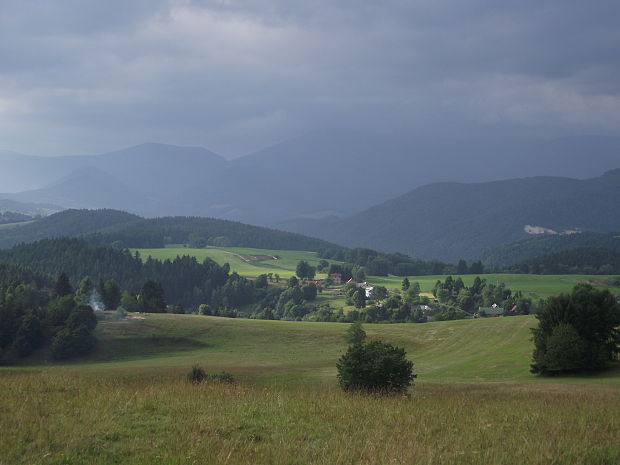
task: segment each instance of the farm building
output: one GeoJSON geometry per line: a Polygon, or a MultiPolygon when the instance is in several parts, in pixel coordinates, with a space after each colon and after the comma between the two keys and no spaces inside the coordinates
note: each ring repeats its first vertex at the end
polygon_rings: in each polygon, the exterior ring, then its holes
{"type": "Polygon", "coordinates": [[[338,285],[342,284],[342,275],[339,273],[331,273],[329,276],[334,285],[338,285]]]}
{"type": "Polygon", "coordinates": [[[496,304],[494,304],[490,307],[479,307],[478,311],[478,315],[482,316],[491,317],[497,317],[504,316],[505,310],[504,312],[504,308],[500,307],[496,304]]]}

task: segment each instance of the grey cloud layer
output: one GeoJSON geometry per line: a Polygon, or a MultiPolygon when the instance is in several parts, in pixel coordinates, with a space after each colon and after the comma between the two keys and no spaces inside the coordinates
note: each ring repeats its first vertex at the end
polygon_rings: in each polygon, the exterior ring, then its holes
{"type": "Polygon", "coordinates": [[[510,132],[549,133],[600,132],[618,134],[620,123],[620,85],[618,80],[620,40],[620,3],[609,1],[523,1],[507,6],[495,1],[340,1],[315,0],[294,4],[289,1],[90,1],[68,0],[0,1],[0,148],[43,153],[101,151],[148,140],[208,147],[235,156],[276,141],[323,126],[455,134],[498,129],[510,132]]]}

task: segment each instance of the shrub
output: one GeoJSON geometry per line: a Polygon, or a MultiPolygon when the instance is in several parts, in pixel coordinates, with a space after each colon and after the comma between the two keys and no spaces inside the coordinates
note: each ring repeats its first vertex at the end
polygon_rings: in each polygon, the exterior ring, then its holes
{"type": "Polygon", "coordinates": [[[192,383],[197,384],[207,381],[211,381],[228,384],[232,384],[236,382],[234,376],[230,373],[224,371],[217,373],[211,374],[207,373],[204,369],[195,364],[187,375],[188,381],[192,383]]]}
{"type": "Polygon", "coordinates": [[[113,316],[114,321],[120,321],[127,317],[127,311],[121,306],[119,306],[114,313],[113,316]]]}
{"type": "Polygon", "coordinates": [[[218,373],[208,375],[208,380],[223,383],[230,384],[234,384],[236,381],[233,375],[230,373],[223,371],[218,373]]]}
{"type": "Polygon", "coordinates": [[[196,384],[203,382],[207,377],[207,373],[200,367],[198,365],[194,365],[191,370],[187,375],[187,378],[189,382],[196,384]]]}
{"type": "MultiPolygon", "coordinates": [[[[416,376],[413,372],[413,362],[406,359],[406,353],[403,349],[381,341],[372,341],[368,343],[358,342],[351,344],[347,351],[337,362],[338,378],[341,387],[346,391],[393,392],[403,392],[409,387],[416,376]]],[[[362,328],[358,326],[347,336],[351,339],[356,332],[357,339],[363,341],[363,335],[360,339],[362,328]]]]}

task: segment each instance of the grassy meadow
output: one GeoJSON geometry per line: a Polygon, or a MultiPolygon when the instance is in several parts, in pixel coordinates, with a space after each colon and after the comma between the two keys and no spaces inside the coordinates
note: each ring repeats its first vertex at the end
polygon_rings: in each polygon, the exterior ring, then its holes
{"type": "Polygon", "coordinates": [[[407,396],[346,395],[337,388],[335,362],[346,349],[343,336],[348,324],[249,320],[187,315],[147,315],[119,321],[101,320],[97,329],[99,348],[90,358],[63,364],[47,363],[45,354],[36,354],[25,367],[0,368],[0,464],[402,464],[607,464],[620,463],[620,366],[594,377],[540,378],[527,372],[532,348],[529,332],[536,320],[531,316],[413,324],[365,325],[369,336],[405,346],[419,376],[407,396]],[[184,376],[196,362],[210,372],[229,371],[239,381],[235,385],[187,383],[184,376]]]}
{"type": "MultiPolygon", "coordinates": [[[[609,289],[614,294],[620,294],[619,276],[615,275],[545,275],[523,274],[485,274],[479,276],[493,284],[504,283],[508,289],[522,291],[524,295],[533,299],[545,298],[563,293],[570,293],[575,285],[582,282],[587,282],[596,287],[609,289]]],[[[419,281],[422,292],[430,292],[437,280],[444,280],[446,276],[436,275],[434,276],[421,276],[409,277],[410,282],[419,281]]],[[[387,277],[372,277],[368,279],[374,284],[385,286],[389,289],[400,289],[403,278],[392,276],[387,277]]],[[[466,285],[470,286],[477,275],[452,275],[456,278],[460,276],[466,285]]]]}
{"type": "MultiPolygon", "coordinates": [[[[240,275],[252,278],[262,274],[277,273],[283,278],[288,278],[294,275],[298,262],[304,260],[314,266],[321,260],[315,252],[258,249],[234,247],[226,248],[210,247],[198,249],[179,246],[153,249],[131,249],[132,253],[137,250],[145,261],[149,257],[160,260],[173,259],[178,256],[188,255],[196,257],[200,261],[209,258],[221,265],[228,262],[232,271],[236,271],[240,275]],[[268,257],[277,257],[277,259],[267,258],[268,257]]],[[[324,278],[328,275],[319,273],[317,277],[324,278]]]]}

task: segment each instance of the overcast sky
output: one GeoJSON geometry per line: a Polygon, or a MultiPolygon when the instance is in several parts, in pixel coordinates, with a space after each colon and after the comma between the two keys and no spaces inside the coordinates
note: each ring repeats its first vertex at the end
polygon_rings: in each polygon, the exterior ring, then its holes
{"type": "Polygon", "coordinates": [[[247,0],[176,0],[0,0],[0,148],[34,154],[98,153],[148,141],[203,146],[229,157],[238,156],[288,138],[326,127],[455,136],[464,135],[504,134],[545,137],[587,133],[620,135],[620,1],[523,0],[508,2],[493,0],[247,0]]]}

